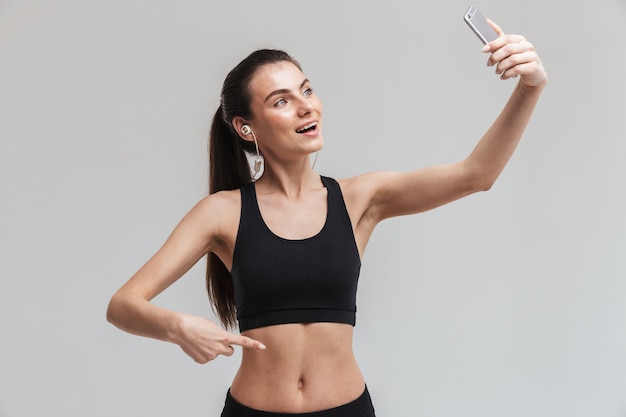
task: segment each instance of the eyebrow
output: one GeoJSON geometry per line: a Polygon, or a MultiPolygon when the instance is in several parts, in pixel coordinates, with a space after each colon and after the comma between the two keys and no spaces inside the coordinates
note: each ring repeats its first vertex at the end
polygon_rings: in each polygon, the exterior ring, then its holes
{"type": "MultiPolygon", "coordinates": [[[[266,102],[273,96],[279,94],[286,94],[290,92],[290,90],[288,89],[277,89],[279,90],[275,90],[268,94],[264,101],[265,102],[266,102]]],[[[310,82],[308,79],[304,79],[300,85],[299,88],[300,89],[305,85],[310,82]]]]}

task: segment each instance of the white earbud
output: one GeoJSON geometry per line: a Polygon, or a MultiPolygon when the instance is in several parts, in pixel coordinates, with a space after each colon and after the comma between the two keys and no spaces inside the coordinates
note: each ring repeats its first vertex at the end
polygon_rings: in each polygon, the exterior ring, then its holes
{"type": "Polygon", "coordinates": [[[258,179],[257,177],[259,172],[260,172],[262,161],[260,154],[256,137],[248,124],[242,125],[240,130],[242,134],[247,135],[251,134],[255,145],[256,153],[253,169],[254,172],[252,176],[254,180],[258,179]]]}

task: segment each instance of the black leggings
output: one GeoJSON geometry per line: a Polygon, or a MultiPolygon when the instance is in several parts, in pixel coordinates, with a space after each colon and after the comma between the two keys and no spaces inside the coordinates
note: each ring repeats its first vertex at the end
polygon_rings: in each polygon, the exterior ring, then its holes
{"type": "Polygon", "coordinates": [[[289,416],[316,417],[375,417],[374,408],[368,391],[366,387],[362,395],[358,398],[350,403],[329,409],[320,411],[295,414],[291,413],[279,413],[256,410],[239,403],[231,396],[230,391],[227,394],[224,408],[221,417],[285,417],[289,416]]]}

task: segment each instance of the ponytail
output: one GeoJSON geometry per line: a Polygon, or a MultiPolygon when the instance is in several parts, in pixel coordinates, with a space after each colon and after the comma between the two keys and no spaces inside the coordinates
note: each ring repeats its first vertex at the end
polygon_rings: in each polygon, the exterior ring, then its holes
{"type": "Polygon", "coordinates": [[[224,121],[222,113],[222,106],[220,106],[216,112],[212,124],[209,141],[209,190],[210,194],[224,190],[234,190],[252,181],[252,179],[244,147],[245,143],[234,131],[232,127],[224,121]]]}
{"type": "MultiPolygon", "coordinates": [[[[252,181],[251,175],[245,151],[242,145],[243,140],[236,135],[231,126],[224,122],[221,105],[214,116],[211,128],[209,143],[209,194],[224,190],[234,190],[252,181]]],[[[230,273],[219,257],[213,253],[209,253],[207,261],[206,282],[208,294],[213,310],[225,328],[235,327],[237,322],[233,286],[230,273]]]]}

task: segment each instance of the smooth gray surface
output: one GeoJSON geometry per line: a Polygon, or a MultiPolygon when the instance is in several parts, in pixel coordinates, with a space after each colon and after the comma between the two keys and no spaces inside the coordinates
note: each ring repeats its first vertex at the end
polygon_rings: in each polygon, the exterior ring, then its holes
{"type": "MultiPolygon", "coordinates": [[[[339,178],[373,170],[404,170],[463,159],[499,111],[514,85],[494,77],[479,42],[462,20],[467,2],[252,1],[0,1],[0,417],[218,416],[240,353],[200,367],[175,346],[125,334],[104,321],[105,306],[113,292],[156,251],[177,222],[206,191],[206,137],[224,76],[241,58],[260,46],[286,49],[300,61],[325,105],[325,146],[316,165],[321,173],[339,178]]],[[[620,417],[626,415],[626,227],[624,216],[626,112],[626,3],[622,1],[484,1],[477,6],[509,32],[521,32],[534,42],[549,72],[550,83],[516,155],[492,190],[422,215],[385,221],[377,230],[363,260],[355,347],[379,415],[445,417],[480,416],[620,417]]],[[[154,301],[165,307],[211,316],[204,289],[203,262],[154,301]]]]}

